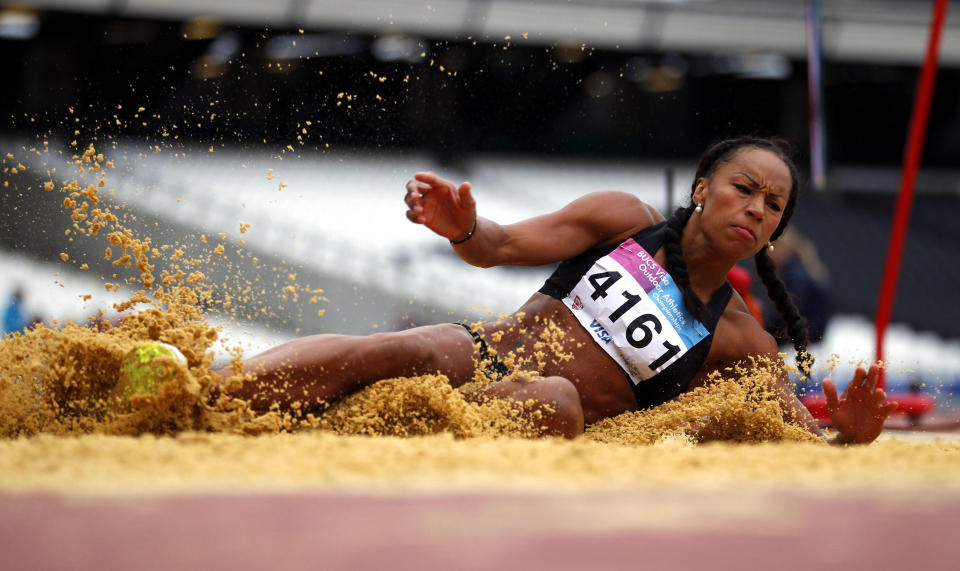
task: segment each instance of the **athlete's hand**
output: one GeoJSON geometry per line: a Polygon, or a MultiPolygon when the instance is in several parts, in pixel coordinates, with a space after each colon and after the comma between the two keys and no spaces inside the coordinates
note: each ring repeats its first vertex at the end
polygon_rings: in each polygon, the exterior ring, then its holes
{"type": "Polygon", "coordinates": [[[425,225],[434,232],[450,240],[459,240],[466,236],[474,226],[476,219],[476,204],[471,195],[469,182],[462,183],[459,187],[431,172],[415,173],[414,179],[408,182],[406,186],[407,191],[404,200],[408,207],[406,215],[412,222],[425,225]]]}
{"type": "Polygon", "coordinates": [[[881,389],[877,389],[878,373],[878,365],[872,365],[867,372],[861,367],[856,370],[853,379],[838,400],[836,385],[829,379],[823,379],[823,389],[827,402],[827,407],[833,426],[839,433],[837,443],[868,443],[876,439],[882,430],[885,420],[896,410],[898,402],[885,402],[887,394],[881,389]]]}

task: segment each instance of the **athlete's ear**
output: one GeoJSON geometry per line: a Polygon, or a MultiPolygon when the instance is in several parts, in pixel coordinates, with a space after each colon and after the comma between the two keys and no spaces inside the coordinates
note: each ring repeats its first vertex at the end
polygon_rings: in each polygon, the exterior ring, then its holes
{"type": "Polygon", "coordinates": [[[692,203],[695,205],[702,205],[705,199],[705,194],[707,186],[707,181],[705,177],[700,177],[696,182],[696,183],[692,197],[692,203]]]}

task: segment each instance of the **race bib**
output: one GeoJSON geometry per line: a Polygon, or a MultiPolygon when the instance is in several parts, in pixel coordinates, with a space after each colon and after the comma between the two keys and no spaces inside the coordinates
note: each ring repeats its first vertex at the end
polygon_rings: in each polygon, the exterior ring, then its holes
{"type": "Polygon", "coordinates": [[[585,329],[591,332],[595,341],[626,371],[635,384],[652,377],[681,357],[708,334],[707,329],[687,312],[683,304],[682,294],[670,275],[633,239],[629,238],[609,254],[597,260],[563,301],[585,329]]]}

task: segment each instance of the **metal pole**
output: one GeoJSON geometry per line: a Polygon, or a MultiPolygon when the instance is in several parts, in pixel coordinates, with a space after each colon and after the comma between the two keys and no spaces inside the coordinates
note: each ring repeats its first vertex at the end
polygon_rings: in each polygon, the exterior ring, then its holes
{"type": "Polygon", "coordinates": [[[673,167],[667,167],[665,173],[666,195],[666,208],[664,214],[668,217],[671,215],[674,209],[674,171],[673,167]]]}
{"type": "Polygon", "coordinates": [[[811,179],[812,186],[819,191],[826,189],[826,150],[822,95],[822,15],[820,5],[820,0],[807,0],[806,11],[807,74],[808,84],[808,113],[811,179]]]}
{"type": "MultiPolygon", "coordinates": [[[[887,257],[875,316],[876,338],[876,361],[883,361],[883,347],[885,332],[890,320],[895,296],[906,233],[913,200],[916,176],[922,153],[937,67],[939,43],[948,5],[948,0],[936,0],[934,7],[926,56],[920,75],[909,129],[899,192],[893,219],[887,257]]],[[[881,367],[878,385],[883,388],[885,382],[884,371],[881,367]]]]}

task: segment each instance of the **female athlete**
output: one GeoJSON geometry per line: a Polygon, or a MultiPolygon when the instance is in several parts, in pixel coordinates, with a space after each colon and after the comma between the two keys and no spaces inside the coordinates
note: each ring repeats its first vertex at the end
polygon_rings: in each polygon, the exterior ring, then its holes
{"type": "MultiPolygon", "coordinates": [[[[724,278],[737,261],[753,256],[759,275],[776,307],[783,314],[796,349],[801,355],[807,344],[805,322],[793,306],[768,257],[768,249],[783,232],[795,210],[799,193],[797,172],[781,141],[743,137],[715,144],[701,157],[692,187],[690,206],[678,209],[669,219],[627,192],[605,191],[587,194],[557,211],[506,226],[478,216],[469,182],[456,185],[432,173],[418,173],[406,186],[407,219],[449,240],[461,259],[476,266],[561,264],[540,290],[510,317],[471,328],[458,324],[440,324],[369,336],[313,335],[282,344],[244,362],[244,372],[256,376],[235,393],[259,410],[301,402],[328,403],[384,378],[440,372],[456,387],[472,380],[478,360],[496,376],[508,371],[497,355],[532,355],[542,348],[542,338],[561,330],[560,351],[573,359],[540,359],[538,378],[490,383],[484,393],[497,397],[542,404],[544,433],[572,437],[599,419],[660,404],[707,383],[711,373],[756,356],[779,360],[777,345],[752,316],[742,299],[724,278]]],[[[877,386],[876,366],[858,370],[840,398],[832,381],[822,381],[838,443],[870,443],[896,407],[877,386]]],[[[794,396],[787,374],[781,374],[774,387],[786,419],[821,435],[815,420],[794,396]]]]}

